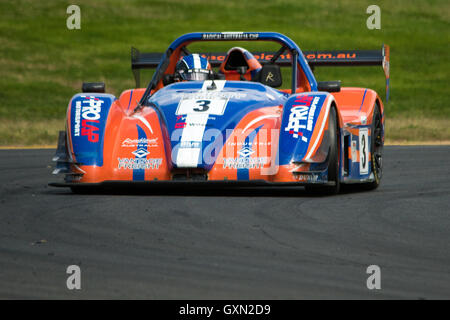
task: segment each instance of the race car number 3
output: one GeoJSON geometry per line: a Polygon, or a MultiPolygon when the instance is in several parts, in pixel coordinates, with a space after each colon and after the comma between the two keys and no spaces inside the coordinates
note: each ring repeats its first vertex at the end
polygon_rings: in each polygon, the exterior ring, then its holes
{"type": "Polygon", "coordinates": [[[360,148],[359,152],[360,156],[360,174],[368,174],[369,168],[368,164],[369,158],[369,146],[368,129],[366,128],[363,128],[359,129],[359,144],[360,148]]]}
{"type": "Polygon", "coordinates": [[[175,115],[194,114],[199,114],[197,113],[216,115],[223,115],[228,101],[228,99],[182,99],[179,104],[175,115]]]}

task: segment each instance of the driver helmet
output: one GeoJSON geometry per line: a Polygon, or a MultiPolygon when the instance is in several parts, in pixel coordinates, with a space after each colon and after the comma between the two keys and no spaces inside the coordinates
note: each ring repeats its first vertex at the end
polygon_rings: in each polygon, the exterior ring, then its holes
{"type": "Polygon", "coordinates": [[[203,57],[198,54],[190,54],[182,58],[177,62],[175,70],[175,74],[179,77],[181,81],[185,80],[190,81],[201,80],[201,81],[210,79],[211,68],[210,64],[207,59],[203,57]]]}

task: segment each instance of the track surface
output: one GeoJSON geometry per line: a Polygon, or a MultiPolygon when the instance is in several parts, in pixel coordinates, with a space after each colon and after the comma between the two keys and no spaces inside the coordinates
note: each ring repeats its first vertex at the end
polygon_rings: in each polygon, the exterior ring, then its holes
{"type": "Polygon", "coordinates": [[[69,190],[47,187],[47,182],[56,180],[51,175],[50,160],[53,150],[0,150],[0,298],[79,298],[220,299],[389,298],[450,298],[450,146],[423,147],[386,147],[385,152],[385,173],[380,188],[370,192],[354,191],[331,197],[310,197],[300,188],[227,191],[161,191],[142,195],[73,195],[69,190]],[[69,291],[66,287],[66,267],[73,264],[81,266],[81,290],[69,291]],[[373,264],[381,267],[381,290],[368,290],[366,286],[366,267],[373,264]]]}

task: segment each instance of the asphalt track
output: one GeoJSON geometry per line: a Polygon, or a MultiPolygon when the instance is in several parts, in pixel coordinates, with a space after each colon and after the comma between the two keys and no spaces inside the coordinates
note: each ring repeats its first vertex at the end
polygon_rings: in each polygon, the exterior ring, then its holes
{"type": "Polygon", "coordinates": [[[420,146],[414,147],[385,147],[385,170],[382,184],[376,191],[362,192],[355,189],[333,197],[316,197],[306,194],[302,188],[242,190],[153,190],[142,194],[98,195],[74,195],[68,189],[48,188],[47,183],[56,179],[50,175],[52,150],[0,150],[0,298],[62,298],[225,299],[356,299],[450,299],[450,146],[420,146]],[[81,290],[67,290],[66,285],[66,267],[73,264],[81,266],[81,290]],[[373,263],[381,268],[381,290],[368,290],[366,286],[366,268],[373,263]]]}

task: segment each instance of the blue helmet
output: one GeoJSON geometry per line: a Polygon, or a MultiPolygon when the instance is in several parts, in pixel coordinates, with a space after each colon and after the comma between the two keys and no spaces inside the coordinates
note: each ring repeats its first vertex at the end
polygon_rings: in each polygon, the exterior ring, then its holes
{"type": "Polygon", "coordinates": [[[181,80],[205,80],[210,79],[211,67],[207,59],[203,57],[198,54],[192,54],[185,56],[179,60],[176,66],[175,70],[175,74],[179,76],[181,80]]]}

